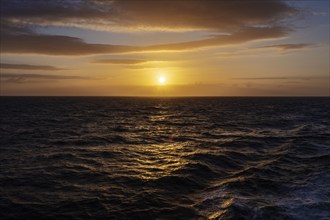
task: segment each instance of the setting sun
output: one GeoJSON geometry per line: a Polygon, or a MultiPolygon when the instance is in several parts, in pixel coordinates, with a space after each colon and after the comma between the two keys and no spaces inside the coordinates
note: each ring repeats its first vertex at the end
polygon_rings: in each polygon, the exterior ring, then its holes
{"type": "Polygon", "coordinates": [[[164,76],[160,76],[158,79],[158,83],[161,85],[164,85],[166,82],[166,78],[164,76]]]}

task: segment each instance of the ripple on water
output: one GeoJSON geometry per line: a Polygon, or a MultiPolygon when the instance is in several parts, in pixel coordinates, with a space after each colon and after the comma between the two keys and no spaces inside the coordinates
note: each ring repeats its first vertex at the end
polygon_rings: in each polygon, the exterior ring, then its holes
{"type": "Polygon", "coordinates": [[[327,98],[148,98],[58,98],[34,98],[1,98],[0,112],[7,116],[1,118],[0,131],[0,219],[190,219],[330,219],[329,163],[330,159],[329,122],[326,118],[330,108],[327,98]]]}

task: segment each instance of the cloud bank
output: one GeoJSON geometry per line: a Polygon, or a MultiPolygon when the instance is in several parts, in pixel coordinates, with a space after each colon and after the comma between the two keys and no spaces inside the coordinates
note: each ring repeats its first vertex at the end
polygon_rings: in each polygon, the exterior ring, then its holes
{"type": "Polygon", "coordinates": [[[161,50],[176,51],[196,49],[204,47],[219,46],[243,43],[256,40],[273,39],[287,36],[291,30],[284,22],[299,12],[292,7],[284,1],[278,0],[257,1],[253,0],[240,1],[236,0],[226,1],[202,0],[181,0],[171,1],[159,0],[155,1],[133,0],[73,0],[69,1],[51,0],[40,1],[36,0],[27,1],[19,0],[1,0],[1,23],[2,27],[1,38],[1,48],[3,53],[28,53],[54,55],[79,55],[157,51],[161,50]],[[144,46],[140,46],[101,44],[94,44],[86,43],[82,39],[68,36],[48,35],[37,34],[34,30],[34,26],[64,26],[107,30],[113,28],[132,30],[140,29],[151,30],[157,29],[175,31],[196,30],[208,31],[214,35],[206,39],[179,43],[144,46]]]}
{"type": "Polygon", "coordinates": [[[0,69],[11,69],[28,70],[43,70],[50,71],[65,70],[65,69],[52,66],[40,65],[36,65],[20,64],[16,64],[0,63],[0,69]]]}
{"type": "Polygon", "coordinates": [[[298,50],[307,48],[313,46],[313,44],[278,44],[274,45],[269,45],[265,46],[257,47],[257,49],[278,49],[286,51],[291,50],[298,50]]]}
{"type": "Polygon", "coordinates": [[[298,12],[282,0],[268,0],[264,1],[248,0],[243,1],[239,0],[224,1],[204,0],[177,0],[173,1],[163,0],[150,1],[150,0],[70,0],[66,1],[58,0],[32,0],[28,1],[20,0],[2,0],[3,16],[7,21],[26,24],[32,23],[42,25],[68,25],[88,27],[92,25],[100,26],[100,24],[131,28],[143,27],[148,28],[195,29],[207,29],[221,31],[231,31],[236,30],[244,26],[263,25],[272,25],[298,12]]]}
{"type": "Polygon", "coordinates": [[[1,73],[1,80],[5,82],[13,83],[30,82],[42,81],[57,80],[89,80],[92,78],[88,77],[77,76],[59,75],[52,75],[34,74],[30,74],[10,73],[1,73]]]}
{"type": "Polygon", "coordinates": [[[9,53],[30,53],[52,55],[83,55],[96,54],[119,53],[139,52],[158,51],[178,51],[196,49],[204,47],[221,46],[244,43],[255,40],[273,39],[281,37],[287,36],[290,31],[290,29],[283,27],[275,27],[263,28],[251,27],[237,32],[230,35],[222,35],[214,36],[208,39],[178,43],[154,45],[150,46],[137,46],[98,44],[89,44],[78,38],[63,36],[39,35],[35,34],[7,35],[5,34],[1,36],[2,40],[1,46],[2,52],[9,53]]]}

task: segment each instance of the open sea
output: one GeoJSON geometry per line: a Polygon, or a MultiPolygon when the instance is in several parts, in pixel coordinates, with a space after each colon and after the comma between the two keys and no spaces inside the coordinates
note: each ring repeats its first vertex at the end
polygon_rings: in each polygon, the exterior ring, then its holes
{"type": "Polygon", "coordinates": [[[152,98],[78,97],[0,97],[0,219],[144,219],[241,219],[330,220],[330,98],[240,98],[152,98]]]}

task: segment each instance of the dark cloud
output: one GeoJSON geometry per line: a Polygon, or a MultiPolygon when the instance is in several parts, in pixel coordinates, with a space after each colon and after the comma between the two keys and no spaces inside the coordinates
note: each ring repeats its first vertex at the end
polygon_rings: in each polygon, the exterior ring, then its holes
{"type": "Polygon", "coordinates": [[[298,12],[283,0],[244,0],[219,1],[211,0],[178,0],[174,1],[162,0],[153,1],[137,0],[116,0],[112,1],[100,0],[73,0],[69,1],[55,0],[46,0],[42,1],[36,0],[27,1],[21,0],[1,0],[1,51],[7,53],[30,53],[54,55],[79,55],[132,52],[162,50],[189,50],[204,47],[243,43],[249,41],[282,37],[288,35],[289,29],[283,25],[283,21],[298,12]],[[65,36],[41,35],[32,31],[36,25],[76,26],[84,28],[99,28],[109,29],[109,27],[122,28],[168,29],[173,30],[190,29],[216,32],[216,34],[206,39],[181,43],[144,46],[89,44],[78,38],[65,36]]]}
{"type": "Polygon", "coordinates": [[[114,53],[127,52],[137,50],[137,47],[127,46],[114,45],[94,44],[89,44],[85,42],[79,38],[64,36],[43,35],[33,34],[22,34],[18,35],[12,34],[1,34],[1,52],[6,53],[34,53],[38,54],[59,55],[84,55],[93,54],[110,53],[114,53]]]}
{"type": "Polygon", "coordinates": [[[296,50],[303,49],[313,46],[313,44],[305,44],[301,43],[303,44],[281,44],[273,45],[269,45],[258,47],[256,48],[259,49],[272,49],[289,50],[296,50]]]}
{"type": "Polygon", "coordinates": [[[120,64],[118,65],[124,64],[131,65],[140,64],[148,62],[147,60],[130,59],[103,59],[99,60],[96,60],[91,63],[104,64],[120,64]]]}
{"type": "Polygon", "coordinates": [[[52,66],[36,65],[18,64],[12,64],[4,63],[0,63],[0,69],[12,69],[29,70],[43,70],[50,71],[65,70],[65,69],[52,66]]]}
{"type": "Polygon", "coordinates": [[[15,83],[28,82],[44,81],[55,80],[78,80],[76,79],[84,80],[88,80],[92,79],[90,77],[74,76],[54,75],[33,74],[29,74],[11,73],[1,73],[1,80],[5,82],[15,83]]]}
{"type": "Polygon", "coordinates": [[[112,1],[88,0],[74,0],[69,1],[55,0],[33,0],[29,1],[19,0],[2,0],[2,14],[5,19],[22,23],[66,25],[96,25],[128,27],[167,28],[178,28],[209,29],[221,31],[232,31],[243,26],[264,25],[268,25],[273,24],[298,12],[282,0],[233,0],[229,1],[201,0],[158,0],[154,1],[148,0],[116,0],[112,1]]]}
{"type": "Polygon", "coordinates": [[[269,25],[274,24],[283,19],[296,13],[298,11],[283,1],[279,0],[268,0],[264,1],[252,0],[233,0],[229,1],[201,0],[188,0],[170,1],[166,0],[148,1],[127,1],[119,0],[113,2],[113,17],[117,18],[118,23],[130,26],[159,27],[168,28],[178,28],[207,29],[219,31],[235,31],[243,27],[258,25],[269,25]]]}
{"type": "Polygon", "coordinates": [[[2,52],[13,53],[32,53],[54,55],[82,55],[95,54],[118,53],[138,52],[145,51],[157,51],[161,50],[174,51],[188,50],[212,46],[219,46],[243,43],[250,41],[276,38],[285,36],[291,31],[287,28],[281,27],[270,27],[258,28],[246,28],[230,35],[219,35],[207,39],[187,42],[157,45],[147,46],[130,46],[116,45],[94,44],[89,44],[78,38],[63,36],[39,35],[35,34],[15,35],[8,35],[6,34],[2,35],[1,48],[2,52]]]}
{"type": "Polygon", "coordinates": [[[1,3],[2,13],[2,17],[8,20],[15,20],[15,22],[28,23],[42,24],[46,22],[48,23],[57,22],[63,22],[67,21],[78,22],[82,20],[94,19],[101,18],[105,16],[106,12],[109,12],[110,8],[98,7],[97,1],[73,0],[64,1],[62,0],[28,0],[30,1],[22,0],[2,0],[1,3]]]}

